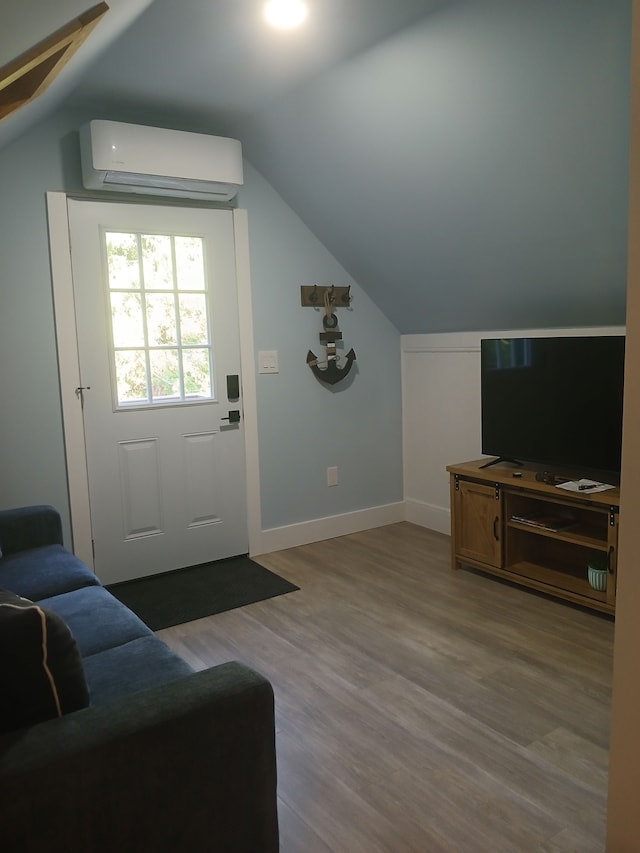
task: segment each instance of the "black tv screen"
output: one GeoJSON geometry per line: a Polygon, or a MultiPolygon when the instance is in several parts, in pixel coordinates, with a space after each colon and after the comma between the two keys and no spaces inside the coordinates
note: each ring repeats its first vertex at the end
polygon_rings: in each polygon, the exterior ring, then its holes
{"type": "Polygon", "coordinates": [[[586,337],[559,337],[482,339],[481,345],[482,454],[524,463],[534,463],[548,470],[577,477],[588,476],[604,480],[604,474],[619,476],[621,464],[624,357],[624,336],[590,336],[586,337]]]}

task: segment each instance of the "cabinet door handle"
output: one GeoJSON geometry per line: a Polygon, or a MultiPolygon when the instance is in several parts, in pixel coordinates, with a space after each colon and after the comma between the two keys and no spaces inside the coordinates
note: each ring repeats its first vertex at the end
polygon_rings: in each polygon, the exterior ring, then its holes
{"type": "Polygon", "coordinates": [[[493,528],[493,535],[495,540],[499,542],[498,528],[499,518],[497,515],[494,519],[493,528]]]}
{"type": "Polygon", "coordinates": [[[614,546],[610,546],[608,551],[607,558],[607,569],[609,573],[613,573],[613,562],[614,546]]]}

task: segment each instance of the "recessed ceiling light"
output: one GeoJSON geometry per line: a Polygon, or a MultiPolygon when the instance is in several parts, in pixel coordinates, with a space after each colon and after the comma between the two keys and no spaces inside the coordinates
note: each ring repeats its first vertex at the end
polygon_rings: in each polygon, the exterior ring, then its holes
{"type": "Polygon", "coordinates": [[[307,16],[308,11],[306,3],[301,0],[269,0],[264,7],[264,17],[272,26],[283,29],[291,29],[297,27],[304,21],[307,16]]]}

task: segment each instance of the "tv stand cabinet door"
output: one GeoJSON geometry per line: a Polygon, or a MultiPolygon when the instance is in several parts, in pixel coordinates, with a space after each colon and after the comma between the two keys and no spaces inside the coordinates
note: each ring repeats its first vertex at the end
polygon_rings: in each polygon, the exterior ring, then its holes
{"type": "Polygon", "coordinates": [[[452,475],[451,481],[453,567],[457,568],[460,564],[467,563],[474,565],[501,568],[503,564],[502,532],[503,528],[503,504],[501,490],[495,485],[482,484],[452,475]]]}

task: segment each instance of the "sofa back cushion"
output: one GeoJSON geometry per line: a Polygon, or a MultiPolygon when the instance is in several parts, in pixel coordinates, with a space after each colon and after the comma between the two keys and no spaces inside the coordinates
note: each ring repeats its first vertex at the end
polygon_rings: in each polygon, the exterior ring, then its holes
{"type": "Polygon", "coordinates": [[[88,586],[100,586],[100,582],[94,573],[74,555],[58,544],[53,544],[5,555],[0,561],[0,588],[11,590],[17,594],[33,601],[37,601],[88,586]]]}
{"type": "Polygon", "coordinates": [[[62,618],[57,614],[9,591],[0,589],[0,723],[0,732],[12,731],[89,706],[89,696],[79,652],[70,630],[62,618]]]}

